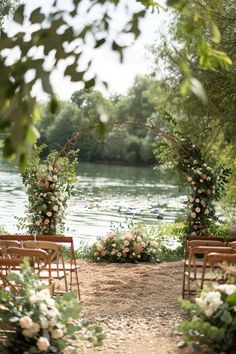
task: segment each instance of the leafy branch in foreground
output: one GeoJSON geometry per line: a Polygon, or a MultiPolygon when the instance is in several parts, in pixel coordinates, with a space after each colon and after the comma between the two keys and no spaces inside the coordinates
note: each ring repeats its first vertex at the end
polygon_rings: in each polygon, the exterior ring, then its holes
{"type": "MultiPolygon", "coordinates": [[[[19,30],[13,36],[1,29],[0,57],[1,86],[0,91],[0,131],[4,133],[4,156],[16,161],[21,167],[25,166],[29,150],[39,136],[34,123],[40,118],[36,99],[33,95],[33,88],[40,83],[44,92],[51,95],[51,111],[55,112],[57,104],[51,82],[51,73],[63,62],[65,66],[64,76],[68,76],[71,81],[83,83],[85,88],[89,88],[95,85],[98,76],[92,74],[90,70],[92,61],[88,60],[86,65],[81,64],[84,60],[84,49],[87,45],[91,48],[96,49],[108,43],[112,51],[117,52],[122,62],[123,52],[127,45],[127,38],[129,44],[140,35],[140,20],[145,16],[148,7],[160,7],[158,2],[151,0],[138,0],[139,9],[135,12],[131,5],[120,0],[98,0],[92,1],[72,0],[70,8],[66,10],[59,8],[59,1],[55,0],[46,14],[41,7],[34,9],[28,14],[25,4],[20,5],[14,14],[14,20],[18,25],[19,30]],[[125,20],[123,25],[114,32],[113,20],[122,9],[125,20]],[[9,59],[17,48],[18,55],[9,66],[9,59]],[[44,65],[50,57],[50,67],[44,65]],[[80,18],[86,19],[81,25],[80,18]]],[[[196,38],[197,48],[196,54],[201,68],[215,69],[217,65],[227,68],[231,61],[227,54],[214,48],[214,43],[217,44],[220,40],[219,30],[210,11],[199,11],[192,11],[188,1],[169,1],[169,5],[176,7],[183,19],[195,26],[190,30],[183,20],[182,25],[186,33],[187,43],[192,41],[192,37],[196,38]],[[203,39],[201,34],[208,30],[212,35],[211,42],[203,39]]],[[[182,87],[184,95],[190,90],[195,94],[204,99],[200,81],[191,73],[191,69],[186,63],[186,54],[179,62],[185,77],[182,87]]]]}

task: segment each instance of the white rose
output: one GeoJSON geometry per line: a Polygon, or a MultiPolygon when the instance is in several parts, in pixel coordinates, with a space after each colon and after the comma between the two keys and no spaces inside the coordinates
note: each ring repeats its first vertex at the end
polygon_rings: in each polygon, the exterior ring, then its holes
{"type": "Polygon", "coordinates": [[[29,316],[24,316],[20,318],[19,322],[21,327],[25,329],[29,329],[32,325],[33,321],[32,320],[29,316]]]}
{"type": "Polygon", "coordinates": [[[217,285],[217,290],[221,290],[219,291],[226,293],[224,294],[230,295],[234,293],[236,293],[236,285],[230,284],[222,284],[218,286],[217,285]]]}
{"type": "Polygon", "coordinates": [[[29,301],[31,304],[35,304],[38,300],[38,296],[36,294],[32,294],[29,298],[29,301]]]}
{"type": "Polygon", "coordinates": [[[32,326],[30,328],[31,332],[34,334],[39,332],[40,330],[40,325],[38,323],[34,322],[33,322],[32,326]]]}
{"type": "Polygon", "coordinates": [[[214,308],[208,307],[210,308],[207,308],[204,312],[207,318],[208,317],[209,319],[209,317],[213,317],[211,316],[213,315],[215,311],[214,312],[214,308]]]}
{"type": "Polygon", "coordinates": [[[63,335],[63,331],[60,329],[54,329],[51,333],[52,338],[55,339],[61,338],[63,335]]]}
{"type": "Polygon", "coordinates": [[[190,183],[192,181],[192,177],[191,176],[187,176],[187,179],[190,183]]]}
{"type": "Polygon", "coordinates": [[[37,342],[36,344],[39,350],[44,351],[45,351],[49,348],[50,344],[47,338],[43,337],[40,337],[37,342]]]}

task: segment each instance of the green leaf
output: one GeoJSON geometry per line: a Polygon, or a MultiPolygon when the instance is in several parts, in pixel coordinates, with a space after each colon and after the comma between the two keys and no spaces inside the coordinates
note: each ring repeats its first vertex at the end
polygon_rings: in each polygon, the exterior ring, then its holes
{"type": "Polygon", "coordinates": [[[212,23],[211,29],[212,33],[212,37],[211,38],[213,42],[217,44],[220,43],[221,39],[221,34],[216,24],[214,23],[212,23]]]}
{"type": "Polygon", "coordinates": [[[225,324],[230,324],[232,321],[232,317],[228,311],[224,311],[221,316],[221,321],[227,323],[225,324]]]}
{"type": "Polygon", "coordinates": [[[85,82],[85,89],[88,89],[94,87],[96,82],[95,79],[96,78],[93,78],[85,82]]]}
{"type": "Polygon", "coordinates": [[[29,125],[26,136],[26,141],[31,145],[33,145],[39,137],[40,135],[38,131],[34,125],[31,125],[30,127],[29,125]]]}
{"type": "Polygon", "coordinates": [[[101,39],[96,41],[95,48],[97,48],[104,44],[106,40],[107,39],[103,38],[101,39]]]}
{"type": "Polygon", "coordinates": [[[118,45],[114,40],[112,44],[112,49],[113,51],[117,51],[119,53],[120,57],[120,61],[122,64],[123,60],[123,48],[125,47],[118,45]]]}
{"type": "Polygon", "coordinates": [[[56,112],[58,108],[58,101],[57,99],[54,95],[52,96],[51,97],[49,104],[50,111],[52,114],[56,113],[56,112]]]}
{"type": "Polygon", "coordinates": [[[167,5],[175,8],[178,10],[179,10],[183,9],[187,2],[187,0],[168,0],[167,3],[167,5]]]}
{"type": "Polygon", "coordinates": [[[193,77],[190,80],[190,90],[205,104],[207,104],[208,101],[206,92],[203,86],[199,80],[193,77]]]}
{"type": "Polygon", "coordinates": [[[231,306],[236,306],[236,293],[234,293],[232,294],[228,296],[227,295],[226,302],[231,306]]]}
{"type": "Polygon", "coordinates": [[[22,25],[24,21],[24,13],[25,5],[23,4],[21,5],[20,5],[16,11],[14,16],[13,19],[16,22],[22,25]]]}
{"type": "Polygon", "coordinates": [[[41,7],[40,7],[36,9],[31,13],[29,21],[33,24],[38,23],[42,23],[45,18],[45,15],[41,13],[41,7]]]}
{"type": "Polygon", "coordinates": [[[77,326],[72,323],[69,323],[67,326],[67,334],[71,335],[72,334],[73,334],[81,328],[82,327],[77,326]]]}

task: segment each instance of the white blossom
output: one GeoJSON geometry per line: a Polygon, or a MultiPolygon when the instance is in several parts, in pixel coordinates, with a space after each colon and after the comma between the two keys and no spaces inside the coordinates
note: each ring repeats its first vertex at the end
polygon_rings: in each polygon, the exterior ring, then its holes
{"type": "Polygon", "coordinates": [[[39,350],[44,351],[45,351],[49,348],[50,344],[47,338],[43,337],[40,337],[37,342],[37,346],[39,350]]]}
{"type": "Polygon", "coordinates": [[[25,329],[27,329],[31,327],[33,322],[31,318],[28,316],[24,316],[20,318],[19,322],[21,327],[25,329]]]}

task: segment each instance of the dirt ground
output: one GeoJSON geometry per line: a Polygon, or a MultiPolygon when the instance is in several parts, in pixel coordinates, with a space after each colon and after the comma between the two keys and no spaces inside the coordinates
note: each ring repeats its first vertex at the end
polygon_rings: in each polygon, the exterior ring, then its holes
{"type": "Polygon", "coordinates": [[[181,294],[182,278],[182,273],[183,269],[182,262],[176,262],[156,264],[97,264],[80,261],[81,269],[80,273],[81,287],[81,294],[83,305],[82,316],[90,320],[94,323],[100,324],[103,328],[106,337],[103,347],[94,349],[88,342],[84,343],[80,353],[87,354],[101,353],[106,354],[185,354],[192,352],[188,349],[181,350],[177,347],[177,343],[182,340],[181,336],[174,335],[175,325],[182,320],[184,315],[181,309],[177,299],[181,294]]]}

